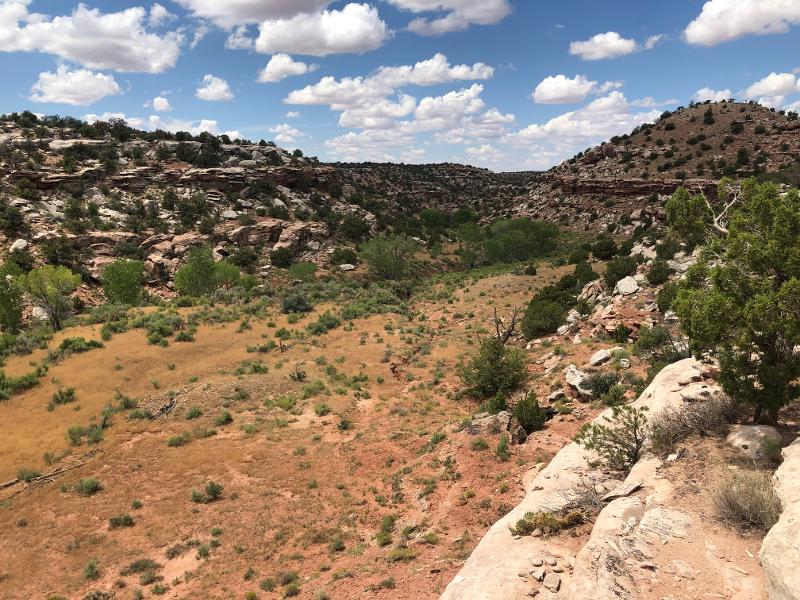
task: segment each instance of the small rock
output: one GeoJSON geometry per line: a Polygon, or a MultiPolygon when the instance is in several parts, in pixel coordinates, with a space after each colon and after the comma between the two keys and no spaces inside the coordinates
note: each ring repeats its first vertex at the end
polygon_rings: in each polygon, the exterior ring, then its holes
{"type": "Polygon", "coordinates": [[[557,560],[553,557],[547,557],[544,559],[546,564],[552,567],[553,566],[557,565],[557,560]]]}
{"type": "Polygon", "coordinates": [[[631,363],[629,359],[625,358],[621,358],[619,361],[620,368],[623,369],[628,369],[631,367],[631,363]]]}
{"type": "Polygon", "coordinates": [[[561,578],[558,574],[554,573],[548,573],[544,578],[543,583],[544,587],[553,592],[557,592],[559,590],[561,583],[561,578]]]}
{"type": "Polygon", "coordinates": [[[351,264],[346,263],[344,264],[339,265],[339,269],[342,271],[352,271],[356,269],[356,266],[351,264]]]}
{"type": "Polygon", "coordinates": [[[539,558],[532,559],[532,565],[535,567],[541,567],[543,564],[543,560],[539,558]]]}

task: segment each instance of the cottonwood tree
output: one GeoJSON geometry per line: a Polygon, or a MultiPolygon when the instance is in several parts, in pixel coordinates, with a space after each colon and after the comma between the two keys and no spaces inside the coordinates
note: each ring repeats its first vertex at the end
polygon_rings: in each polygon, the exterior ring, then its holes
{"type": "Polygon", "coordinates": [[[63,321],[69,314],[73,307],[71,295],[77,288],[81,281],[81,277],[63,266],[45,265],[20,276],[19,280],[23,288],[46,313],[49,321],[55,331],[61,330],[63,326],[63,321]]]}
{"type": "Polygon", "coordinates": [[[144,262],[137,260],[119,259],[108,265],[103,273],[102,282],[104,293],[109,302],[135,306],[139,304],[143,292],[142,279],[144,271],[144,262]]]}
{"type": "MultiPolygon", "coordinates": [[[[749,403],[754,407],[754,421],[775,424],[781,408],[799,396],[800,349],[800,194],[796,189],[782,195],[776,185],[750,179],[734,186],[727,182],[729,193],[722,198],[722,209],[706,223],[714,233],[704,249],[699,263],[690,269],[673,305],[695,354],[713,353],[719,358],[721,386],[736,400],[749,403]]],[[[686,194],[676,194],[670,202],[677,204],[686,202],[686,194]]],[[[676,206],[677,213],[685,213],[685,207],[676,206]]]]}

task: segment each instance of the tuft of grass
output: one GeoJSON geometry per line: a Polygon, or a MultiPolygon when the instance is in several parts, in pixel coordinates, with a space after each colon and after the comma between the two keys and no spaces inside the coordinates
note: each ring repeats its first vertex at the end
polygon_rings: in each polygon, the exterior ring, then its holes
{"type": "Polygon", "coordinates": [[[778,520],[781,510],[780,502],[773,488],[769,474],[757,471],[736,471],[723,477],[714,491],[713,504],[717,517],[722,521],[733,527],[746,530],[768,531],[778,520]]]}
{"type": "Polygon", "coordinates": [[[91,496],[97,493],[103,489],[102,484],[97,479],[91,478],[78,480],[74,486],[75,492],[83,496],[91,496]]]}
{"type": "Polygon", "coordinates": [[[124,514],[113,516],[109,519],[109,529],[113,529],[133,527],[135,523],[134,519],[129,514],[125,513],[124,514]]]}

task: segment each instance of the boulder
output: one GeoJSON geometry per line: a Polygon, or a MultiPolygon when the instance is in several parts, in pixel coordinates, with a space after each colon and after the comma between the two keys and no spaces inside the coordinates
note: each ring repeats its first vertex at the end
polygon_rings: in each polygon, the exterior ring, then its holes
{"type": "Polygon", "coordinates": [[[759,556],[763,568],[767,590],[770,600],[797,600],[800,596],[800,514],[800,437],[782,451],[783,461],[773,476],[774,489],[781,502],[782,512],[778,523],[772,527],[764,539],[759,556]]]}
{"type": "Polygon", "coordinates": [[[756,460],[764,457],[764,448],[765,444],[778,445],[782,444],[782,436],[774,427],[763,425],[734,425],[726,439],[727,443],[738,449],[750,458],[756,460]]]}
{"type": "Polygon", "coordinates": [[[28,242],[23,239],[16,239],[11,245],[9,249],[12,252],[25,250],[28,246],[28,242]]]}
{"type": "Polygon", "coordinates": [[[590,357],[589,362],[590,366],[598,366],[610,360],[611,356],[611,352],[607,349],[601,349],[596,352],[590,357]]]}
{"type": "Polygon", "coordinates": [[[629,276],[620,280],[616,285],[614,291],[614,295],[630,295],[638,292],[640,288],[638,283],[633,276],[629,276]]]}
{"type": "Polygon", "coordinates": [[[565,382],[580,396],[587,399],[591,399],[593,395],[592,391],[586,387],[586,381],[588,377],[585,373],[579,370],[574,364],[570,364],[565,370],[565,382]]]}
{"type": "Polygon", "coordinates": [[[604,279],[599,279],[588,283],[583,287],[581,292],[576,299],[579,301],[588,301],[586,302],[594,301],[605,291],[606,285],[604,279]]]}
{"type": "Polygon", "coordinates": [[[356,269],[356,266],[348,263],[345,263],[338,266],[341,271],[352,271],[356,269]]]}

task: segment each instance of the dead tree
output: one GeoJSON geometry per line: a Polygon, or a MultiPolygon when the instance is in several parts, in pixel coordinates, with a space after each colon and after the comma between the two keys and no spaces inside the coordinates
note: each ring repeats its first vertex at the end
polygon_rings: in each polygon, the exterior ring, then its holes
{"type": "Polygon", "coordinates": [[[504,346],[513,335],[515,334],[520,315],[524,312],[521,308],[515,307],[512,312],[510,324],[506,326],[502,318],[499,317],[495,306],[494,311],[494,322],[497,340],[504,346]]]}

